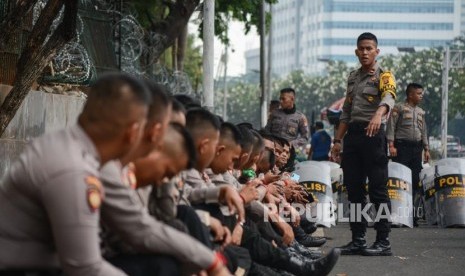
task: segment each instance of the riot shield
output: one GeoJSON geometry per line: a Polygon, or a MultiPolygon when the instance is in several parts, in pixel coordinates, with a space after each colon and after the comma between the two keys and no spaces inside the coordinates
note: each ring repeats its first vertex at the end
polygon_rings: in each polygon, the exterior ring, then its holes
{"type": "Polygon", "coordinates": [[[421,181],[424,193],[424,212],[426,221],[430,225],[436,225],[438,221],[437,218],[437,211],[435,195],[434,181],[435,175],[435,167],[430,167],[422,170],[420,174],[420,181],[421,181]]]}
{"type": "Polygon", "coordinates": [[[317,166],[323,162],[320,161],[308,160],[306,161],[300,162],[296,164],[294,168],[295,168],[295,171],[297,171],[301,169],[303,167],[311,165],[317,166]]]}
{"type": "Polygon", "coordinates": [[[334,209],[333,202],[330,173],[330,166],[321,162],[309,161],[299,163],[300,165],[294,173],[298,174],[300,177],[299,183],[304,187],[307,192],[312,194],[316,201],[312,204],[310,209],[311,213],[311,218],[308,219],[318,224],[329,228],[335,221],[334,209]]]}
{"type": "Polygon", "coordinates": [[[461,226],[465,226],[465,159],[455,158],[446,158],[437,162],[435,168],[436,169],[435,174],[434,186],[436,191],[435,195],[436,199],[438,215],[438,224],[442,227],[461,226]]]}
{"type": "MultiPolygon", "coordinates": [[[[342,200],[340,197],[339,189],[340,190],[344,187],[342,186],[343,180],[343,171],[339,164],[334,162],[326,161],[319,161],[324,164],[328,164],[330,167],[331,184],[333,195],[333,200],[334,212],[336,213],[340,212],[338,210],[339,204],[342,200]]],[[[347,194],[346,192],[346,196],[347,198],[347,194]]]]}
{"type": "Polygon", "coordinates": [[[336,193],[342,184],[343,173],[342,169],[338,163],[327,161],[320,161],[321,163],[329,165],[331,170],[330,171],[331,181],[332,189],[333,193],[336,193]]]}
{"type": "Polygon", "coordinates": [[[388,162],[388,180],[387,184],[389,197],[391,202],[391,218],[392,224],[403,225],[413,228],[413,205],[411,177],[411,171],[409,168],[402,164],[394,162],[388,162]]]}

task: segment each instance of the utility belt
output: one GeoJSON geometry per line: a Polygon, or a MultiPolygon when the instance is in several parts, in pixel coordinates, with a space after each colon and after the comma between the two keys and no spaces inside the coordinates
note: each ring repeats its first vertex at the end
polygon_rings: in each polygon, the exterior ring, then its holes
{"type": "Polygon", "coordinates": [[[394,144],[398,146],[398,145],[403,146],[420,147],[422,147],[422,140],[416,141],[407,140],[403,139],[395,139],[394,144]]]}
{"type": "MultiPolygon", "coordinates": [[[[350,122],[348,125],[348,133],[357,134],[362,133],[366,133],[369,122],[350,122]]],[[[385,123],[381,124],[379,131],[385,131],[385,123]]]]}

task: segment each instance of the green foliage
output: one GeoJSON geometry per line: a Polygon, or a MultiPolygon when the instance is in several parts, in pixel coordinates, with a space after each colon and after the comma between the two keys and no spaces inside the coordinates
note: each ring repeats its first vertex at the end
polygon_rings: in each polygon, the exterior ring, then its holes
{"type": "MultiPolygon", "coordinates": [[[[255,128],[260,128],[260,88],[258,84],[254,84],[243,81],[239,81],[229,88],[228,87],[227,110],[227,120],[234,123],[247,122],[253,123],[255,128]]],[[[223,91],[218,89],[218,93],[215,94],[215,112],[221,116],[223,113],[223,91]]]]}
{"type": "Polygon", "coordinates": [[[314,115],[316,120],[323,109],[327,107],[337,100],[344,96],[346,88],[346,80],[348,75],[351,70],[346,63],[339,61],[329,61],[327,68],[327,73],[323,76],[317,76],[307,75],[302,71],[294,71],[282,80],[275,81],[273,84],[273,99],[278,99],[280,90],[285,87],[291,87],[295,89],[296,93],[296,103],[297,109],[305,114],[310,121],[314,115]]]}
{"type": "Polygon", "coordinates": [[[437,49],[428,49],[422,51],[395,57],[393,56],[386,56],[381,60],[381,64],[385,69],[393,71],[396,78],[398,101],[405,101],[406,97],[405,91],[408,84],[414,82],[422,84],[425,88],[425,95],[421,106],[426,110],[426,119],[427,125],[430,135],[437,135],[441,119],[441,65],[442,57],[441,50],[437,49]]]}
{"type": "Polygon", "coordinates": [[[187,40],[187,44],[184,61],[184,70],[188,75],[190,79],[195,92],[199,91],[198,90],[198,86],[201,81],[203,71],[202,70],[202,59],[201,46],[194,46],[195,35],[188,35],[187,40]]]}
{"type": "MultiPolygon", "coordinates": [[[[252,28],[254,25],[259,31],[260,19],[260,8],[261,0],[215,0],[215,35],[225,44],[229,42],[229,40],[226,34],[227,27],[231,20],[236,20],[244,23],[244,31],[246,35],[252,28]]],[[[137,18],[142,27],[149,28],[151,24],[148,15],[155,21],[161,20],[168,12],[168,7],[164,5],[162,0],[132,0],[130,3],[131,7],[137,15],[137,18]]],[[[268,30],[271,18],[270,14],[266,11],[266,25],[268,30]]],[[[265,3],[270,4],[277,3],[279,0],[265,0],[265,3]]],[[[202,23],[200,23],[199,33],[199,37],[202,38],[202,23]]],[[[266,5],[266,10],[268,10],[268,5],[266,5]]],[[[202,8],[200,4],[198,8],[202,8]]]]}
{"type": "MultiPolygon", "coordinates": [[[[384,68],[393,71],[397,82],[397,91],[398,97],[397,101],[404,101],[406,97],[405,92],[408,83],[413,82],[419,83],[424,86],[426,91],[425,96],[421,105],[426,112],[426,118],[429,135],[436,136],[440,134],[441,112],[442,74],[442,65],[444,48],[432,48],[418,52],[397,56],[386,56],[381,59],[381,63],[384,68]]],[[[465,111],[465,78],[464,69],[451,69],[449,73],[449,120],[451,120],[459,113],[465,111]]],[[[455,39],[451,46],[451,49],[465,49],[462,37],[455,39]]]]}
{"type": "Polygon", "coordinates": [[[162,3],[162,0],[132,0],[128,3],[131,9],[135,11],[137,18],[138,22],[145,28],[150,28],[151,24],[150,20],[154,20],[157,21],[162,19],[168,12],[168,7],[162,3]]]}
{"type": "MultiPolygon", "coordinates": [[[[322,109],[344,96],[346,85],[346,79],[350,70],[344,62],[330,62],[328,65],[328,74],[325,76],[314,76],[305,74],[303,71],[294,71],[285,78],[275,80],[272,84],[272,92],[271,99],[278,99],[280,89],[287,87],[291,87],[295,89],[296,93],[296,105],[298,110],[306,114],[307,118],[311,120],[313,114],[318,117],[322,109]]],[[[246,75],[238,82],[232,84],[228,90],[228,120],[235,123],[246,121],[253,123],[256,127],[260,127],[260,86],[256,83],[247,82],[251,77],[246,75]]],[[[216,112],[222,115],[223,101],[223,90],[217,89],[215,100],[216,112]]]]}
{"type": "MultiPolygon", "coordinates": [[[[245,26],[244,30],[246,35],[251,30],[252,26],[255,26],[259,32],[260,20],[260,10],[261,0],[236,0],[232,1],[228,0],[215,0],[215,34],[223,43],[227,44],[230,41],[226,35],[227,26],[230,22],[231,19],[243,22],[245,26]]],[[[267,30],[270,23],[271,16],[267,11],[265,15],[267,30]]],[[[264,2],[268,4],[277,3],[279,0],[265,0],[264,2]]],[[[202,25],[201,24],[199,35],[201,36],[202,25]]],[[[268,11],[268,5],[264,8],[268,11]]]]}

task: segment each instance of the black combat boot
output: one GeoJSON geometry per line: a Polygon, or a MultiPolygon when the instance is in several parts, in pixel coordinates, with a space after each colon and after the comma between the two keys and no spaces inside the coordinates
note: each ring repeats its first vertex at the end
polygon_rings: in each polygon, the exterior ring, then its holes
{"type": "Polygon", "coordinates": [[[373,245],[368,248],[366,248],[362,251],[362,255],[367,256],[392,256],[392,254],[390,242],[387,233],[378,233],[377,236],[376,240],[373,244],[373,245]]]}
{"type": "Polygon", "coordinates": [[[311,222],[308,220],[303,216],[301,220],[300,226],[304,231],[306,233],[310,235],[310,234],[314,233],[317,229],[316,223],[312,222],[311,222]]]}
{"type": "Polygon", "coordinates": [[[361,254],[363,250],[367,248],[367,246],[365,238],[365,233],[353,233],[352,241],[346,245],[338,248],[341,250],[341,255],[356,255],[361,254]]]}
{"type": "Polygon", "coordinates": [[[302,245],[296,241],[294,241],[290,246],[289,248],[291,248],[295,250],[296,252],[304,257],[312,259],[318,259],[322,257],[323,257],[323,255],[321,251],[317,249],[311,249],[306,247],[302,245]]]}
{"type": "Polygon", "coordinates": [[[282,275],[284,271],[280,271],[276,269],[276,270],[266,266],[258,264],[259,263],[252,262],[252,264],[249,271],[249,275],[260,276],[280,276],[282,275]]]}
{"type": "Polygon", "coordinates": [[[293,227],[294,234],[295,236],[295,240],[299,242],[302,245],[308,247],[317,247],[322,246],[325,242],[326,244],[326,238],[322,237],[313,237],[305,232],[301,227],[297,226],[298,227],[293,227]]]}
{"type": "Polygon", "coordinates": [[[304,260],[301,258],[297,258],[293,256],[289,259],[288,266],[284,269],[297,276],[321,276],[328,275],[335,265],[336,264],[340,254],[340,249],[334,248],[325,256],[316,260],[304,260]]]}

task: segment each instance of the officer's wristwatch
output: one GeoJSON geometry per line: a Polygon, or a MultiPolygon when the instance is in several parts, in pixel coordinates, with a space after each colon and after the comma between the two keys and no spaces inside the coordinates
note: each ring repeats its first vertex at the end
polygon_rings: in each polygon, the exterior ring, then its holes
{"type": "Polygon", "coordinates": [[[339,143],[340,144],[341,143],[341,139],[333,139],[333,144],[339,143]]]}

